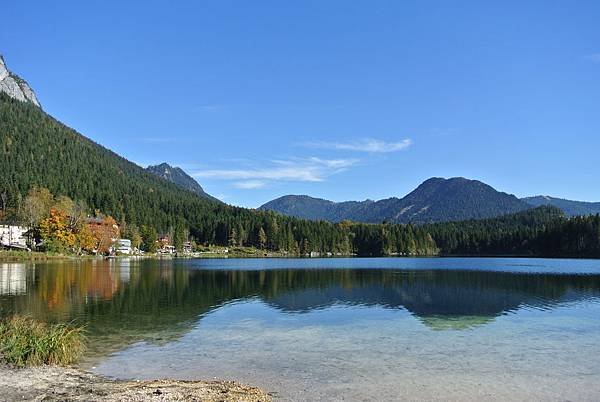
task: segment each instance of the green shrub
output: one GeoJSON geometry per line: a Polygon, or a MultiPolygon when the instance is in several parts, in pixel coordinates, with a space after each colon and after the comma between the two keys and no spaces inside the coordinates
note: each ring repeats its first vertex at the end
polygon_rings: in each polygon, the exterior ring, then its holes
{"type": "Polygon", "coordinates": [[[85,348],[85,336],[83,327],[76,327],[65,324],[48,324],[36,321],[28,317],[13,316],[14,317],[0,321],[0,360],[19,366],[50,364],[59,365],[67,365],[76,361],[82,354],[85,348]]]}

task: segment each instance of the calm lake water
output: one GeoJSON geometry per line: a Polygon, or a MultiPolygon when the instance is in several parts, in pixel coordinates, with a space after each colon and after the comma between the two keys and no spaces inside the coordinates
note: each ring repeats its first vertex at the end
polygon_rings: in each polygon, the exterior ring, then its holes
{"type": "Polygon", "coordinates": [[[600,261],[582,260],[422,258],[373,259],[121,260],[30,264],[16,263],[0,264],[0,315],[23,313],[48,321],[73,321],[86,325],[91,343],[83,366],[96,372],[118,378],[140,378],[233,379],[272,390],[280,400],[308,401],[479,400],[600,400],[600,261]]]}

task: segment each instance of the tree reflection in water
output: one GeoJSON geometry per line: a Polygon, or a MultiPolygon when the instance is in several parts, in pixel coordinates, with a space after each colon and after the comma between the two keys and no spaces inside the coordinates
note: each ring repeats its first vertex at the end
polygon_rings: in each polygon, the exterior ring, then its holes
{"type": "Polygon", "coordinates": [[[106,355],[138,341],[165,342],[176,339],[191,329],[207,313],[227,303],[258,298],[284,314],[302,314],[332,306],[378,306],[391,309],[405,309],[432,330],[463,330],[491,322],[496,317],[524,307],[544,309],[553,309],[563,304],[600,296],[600,275],[521,273],[476,270],[314,269],[229,270],[225,269],[189,269],[185,263],[175,263],[171,260],[123,260],[113,261],[100,260],[39,264],[12,263],[0,265],[0,314],[7,315],[14,313],[25,314],[50,322],[71,321],[86,325],[90,340],[90,356],[106,355]]]}

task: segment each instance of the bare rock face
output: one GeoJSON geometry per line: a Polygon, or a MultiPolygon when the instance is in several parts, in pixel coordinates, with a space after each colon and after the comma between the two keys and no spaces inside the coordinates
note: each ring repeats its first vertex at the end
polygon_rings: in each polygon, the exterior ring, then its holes
{"type": "Polygon", "coordinates": [[[39,107],[41,106],[34,92],[26,82],[16,75],[10,72],[7,68],[3,58],[0,55],[0,92],[4,92],[13,98],[23,102],[30,102],[39,107]]]}

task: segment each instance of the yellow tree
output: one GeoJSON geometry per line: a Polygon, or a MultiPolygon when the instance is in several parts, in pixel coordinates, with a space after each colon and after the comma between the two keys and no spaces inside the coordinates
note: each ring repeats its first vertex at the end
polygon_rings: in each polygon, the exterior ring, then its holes
{"type": "Polygon", "coordinates": [[[39,225],[40,234],[42,239],[48,250],[62,252],[73,248],[76,241],[75,235],[69,227],[69,221],[67,215],[62,211],[52,208],[49,217],[42,219],[39,225]]]}
{"type": "Polygon", "coordinates": [[[96,241],[90,227],[84,223],[79,225],[75,234],[75,247],[80,254],[83,251],[90,253],[93,252],[96,246],[96,241]]]}

